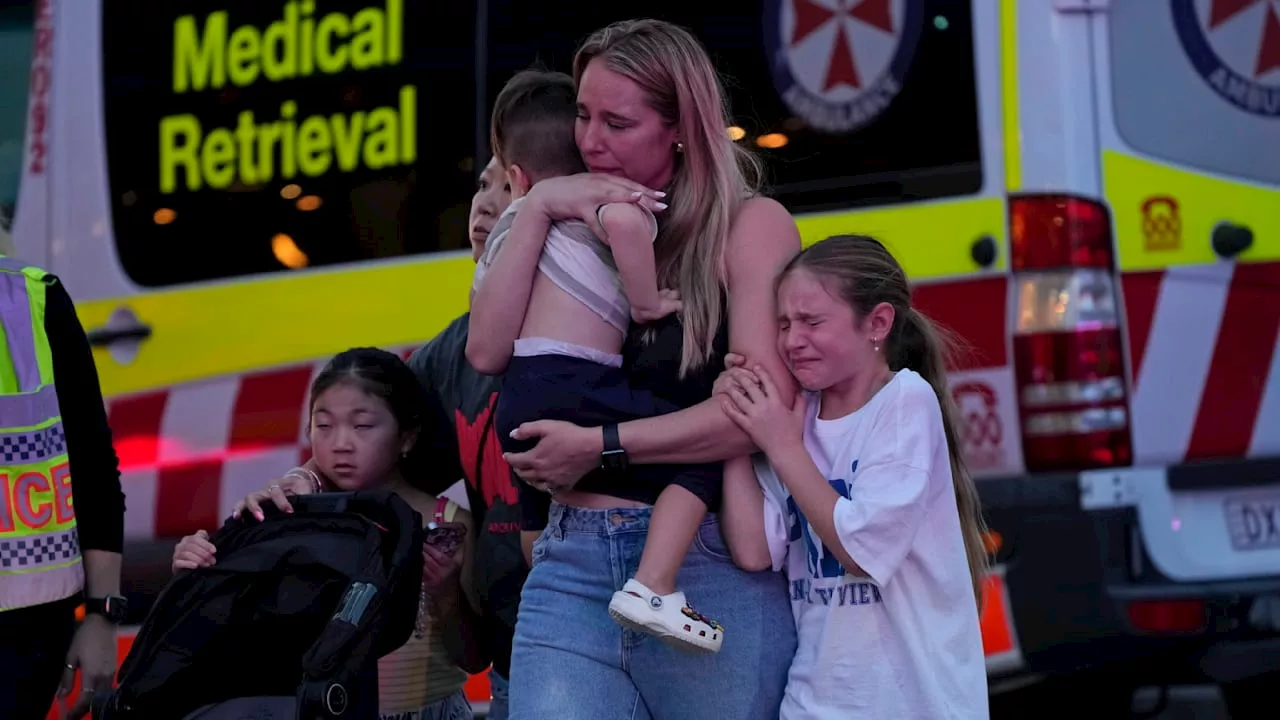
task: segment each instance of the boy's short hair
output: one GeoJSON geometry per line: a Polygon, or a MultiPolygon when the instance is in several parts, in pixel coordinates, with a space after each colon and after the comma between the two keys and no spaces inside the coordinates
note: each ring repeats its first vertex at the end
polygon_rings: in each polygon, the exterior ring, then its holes
{"type": "Polygon", "coordinates": [[[505,169],[517,164],[534,179],[574,174],[585,170],[574,136],[574,128],[577,112],[576,91],[572,78],[566,74],[538,69],[520,71],[507,82],[497,97],[491,118],[491,150],[505,169]]]}

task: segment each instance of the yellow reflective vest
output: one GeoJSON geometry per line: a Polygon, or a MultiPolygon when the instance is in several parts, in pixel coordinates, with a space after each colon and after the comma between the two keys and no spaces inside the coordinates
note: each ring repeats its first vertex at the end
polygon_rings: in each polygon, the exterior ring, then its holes
{"type": "Polygon", "coordinates": [[[83,588],[84,575],[72,494],[71,475],[45,323],[47,273],[0,255],[0,611],[48,603],[70,597],[83,588]]]}

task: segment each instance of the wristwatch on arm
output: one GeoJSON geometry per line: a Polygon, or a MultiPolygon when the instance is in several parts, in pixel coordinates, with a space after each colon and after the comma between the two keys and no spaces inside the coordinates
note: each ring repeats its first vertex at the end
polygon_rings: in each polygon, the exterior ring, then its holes
{"type": "Polygon", "coordinates": [[[628,466],[628,457],[626,451],[621,446],[617,424],[603,425],[603,450],[601,456],[601,467],[613,473],[620,473],[625,472],[628,466]]]}
{"type": "Polygon", "coordinates": [[[118,625],[124,621],[127,615],[128,605],[126,597],[110,595],[102,598],[85,598],[84,605],[86,614],[94,614],[101,615],[114,625],[118,625]]]}

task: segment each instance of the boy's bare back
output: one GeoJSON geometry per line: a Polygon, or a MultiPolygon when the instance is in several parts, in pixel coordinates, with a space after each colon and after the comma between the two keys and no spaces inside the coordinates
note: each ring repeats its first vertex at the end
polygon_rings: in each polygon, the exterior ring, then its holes
{"type": "MultiPolygon", "coordinates": [[[[680,309],[678,295],[672,290],[660,291],[657,285],[653,243],[657,230],[656,221],[646,208],[631,203],[616,203],[602,206],[596,214],[607,235],[599,239],[610,248],[631,310],[631,318],[638,323],[650,322],[680,309]]],[[[536,275],[530,300],[520,334],[521,338],[543,338],[585,346],[614,356],[621,351],[624,334],[541,272],[536,275]]]]}

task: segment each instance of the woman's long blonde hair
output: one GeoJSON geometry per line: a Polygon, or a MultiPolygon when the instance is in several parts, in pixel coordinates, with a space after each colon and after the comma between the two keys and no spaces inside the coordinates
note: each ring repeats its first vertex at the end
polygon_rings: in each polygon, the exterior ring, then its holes
{"type": "Polygon", "coordinates": [[[725,255],[728,236],[737,212],[746,199],[758,191],[762,173],[759,160],[728,137],[729,118],[725,93],[708,54],[696,38],[684,29],[660,20],[642,19],[617,22],[591,34],[578,49],[573,65],[575,83],[579,83],[589,62],[600,57],[610,70],[630,79],[645,91],[650,105],[671,126],[677,127],[682,147],[677,153],[673,182],[669,190],[670,209],[664,212],[655,248],[660,286],[676,288],[681,296],[684,337],[680,376],[705,365],[713,354],[713,343],[725,313],[726,266],[725,255]]]}

